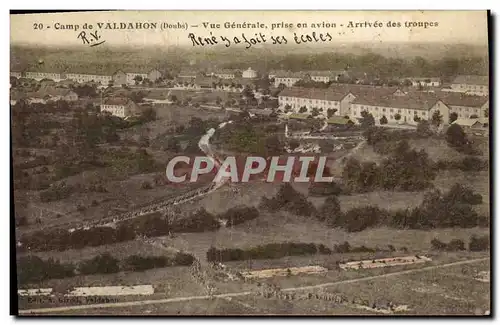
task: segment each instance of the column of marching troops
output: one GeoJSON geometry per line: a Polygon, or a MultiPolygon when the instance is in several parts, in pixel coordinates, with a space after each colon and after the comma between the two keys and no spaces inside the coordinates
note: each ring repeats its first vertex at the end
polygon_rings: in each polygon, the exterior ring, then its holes
{"type": "MultiPolygon", "coordinates": [[[[244,279],[244,281],[255,284],[259,289],[256,293],[260,296],[267,299],[294,300],[319,300],[328,301],[337,304],[347,304],[360,305],[372,308],[373,309],[385,309],[389,311],[395,311],[395,306],[392,302],[388,302],[383,308],[375,303],[371,304],[368,300],[357,298],[356,297],[350,300],[344,294],[323,292],[298,294],[297,292],[290,292],[282,291],[280,287],[274,284],[263,283],[252,279],[244,279]]],[[[211,299],[215,299],[216,288],[207,272],[203,271],[199,260],[196,258],[190,268],[190,273],[197,283],[205,287],[206,290],[211,299]]],[[[214,263],[210,267],[215,270],[222,270],[221,265],[214,263]]],[[[228,269],[226,272],[230,272],[228,269]]]]}

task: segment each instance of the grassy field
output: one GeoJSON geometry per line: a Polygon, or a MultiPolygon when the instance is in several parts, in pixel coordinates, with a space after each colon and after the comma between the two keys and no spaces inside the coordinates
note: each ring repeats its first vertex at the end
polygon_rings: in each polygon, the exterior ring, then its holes
{"type": "Polygon", "coordinates": [[[489,270],[489,261],[476,264],[439,269],[431,271],[398,276],[391,278],[384,278],[361,283],[353,283],[340,285],[327,290],[331,292],[340,292],[348,296],[356,296],[371,301],[382,299],[398,304],[409,304],[410,310],[404,314],[421,315],[473,315],[477,313],[481,314],[490,309],[490,284],[477,281],[472,278],[476,272],[489,270]]]}

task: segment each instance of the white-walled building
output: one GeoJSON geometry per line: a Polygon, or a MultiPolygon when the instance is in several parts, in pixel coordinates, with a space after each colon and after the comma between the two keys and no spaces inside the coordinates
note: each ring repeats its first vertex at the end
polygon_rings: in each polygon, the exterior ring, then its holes
{"type": "Polygon", "coordinates": [[[10,71],[10,76],[12,77],[21,78],[22,76],[22,72],[20,72],[10,71]]]}
{"type": "Polygon", "coordinates": [[[387,120],[388,124],[402,124],[417,125],[420,120],[427,120],[433,115],[429,112],[436,102],[436,98],[427,95],[419,96],[412,96],[407,94],[403,95],[396,95],[387,95],[368,97],[356,97],[351,103],[351,112],[350,117],[358,118],[362,118],[362,112],[370,113],[374,118],[376,124],[381,124],[381,120],[384,116],[387,120]]]}
{"type": "Polygon", "coordinates": [[[59,81],[67,78],[64,74],[63,74],[55,72],[42,72],[28,71],[26,72],[25,73],[25,78],[32,79],[39,81],[43,79],[50,79],[55,81],[59,81]]]}
{"type": "Polygon", "coordinates": [[[242,76],[242,78],[250,79],[254,79],[258,77],[258,75],[257,71],[254,70],[249,67],[247,70],[243,71],[242,76]]]}
{"type": "Polygon", "coordinates": [[[455,92],[460,92],[472,95],[487,96],[489,93],[489,76],[466,75],[462,75],[456,77],[451,84],[451,90],[455,92]]]}
{"type": "Polygon", "coordinates": [[[226,69],[222,70],[219,70],[211,73],[210,75],[223,79],[232,79],[236,78],[237,74],[237,71],[235,70],[226,69]]]}
{"type": "Polygon", "coordinates": [[[108,112],[115,116],[123,118],[130,116],[136,115],[140,113],[139,109],[136,103],[131,100],[127,98],[117,97],[107,98],[101,105],[101,112],[108,112]]]}
{"type": "Polygon", "coordinates": [[[333,92],[327,89],[306,88],[292,87],[294,88],[285,89],[279,94],[278,101],[280,109],[284,110],[289,106],[294,113],[312,113],[313,109],[314,108],[318,109],[319,114],[323,116],[327,116],[327,111],[330,109],[335,111],[334,115],[340,115],[342,112],[342,105],[354,99],[353,94],[347,93],[333,92]]]}
{"type": "Polygon", "coordinates": [[[441,79],[437,77],[413,77],[409,78],[405,78],[411,81],[413,87],[440,87],[441,85],[441,79]]]}
{"type": "Polygon", "coordinates": [[[306,71],[303,76],[304,80],[311,80],[317,82],[319,82],[328,83],[332,81],[336,81],[338,78],[338,74],[337,76],[335,72],[329,71],[306,71]]]}
{"type": "Polygon", "coordinates": [[[287,87],[293,87],[295,83],[303,79],[303,74],[299,72],[286,72],[282,73],[280,72],[279,74],[273,75],[274,81],[274,86],[278,88],[281,83],[287,87]]]}
{"type": "Polygon", "coordinates": [[[489,116],[489,98],[485,96],[469,95],[458,93],[441,92],[436,94],[439,100],[436,104],[436,108],[439,109],[445,123],[449,123],[449,115],[454,112],[457,116],[460,119],[481,118],[489,116]]]}
{"type": "Polygon", "coordinates": [[[49,101],[55,101],[62,100],[72,102],[78,100],[78,95],[73,91],[69,89],[65,88],[43,87],[39,91],[35,92],[31,92],[26,95],[28,102],[33,103],[46,103],[49,101]]]}
{"type": "Polygon", "coordinates": [[[154,82],[159,79],[163,76],[161,72],[160,71],[156,69],[153,69],[148,72],[147,77],[151,82],[154,82]]]}
{"type": "Polygon", "coordinates": [[[103,85],[107,85],[112,79],[112,75],[101,75],[93,74],[71,73],[66,73],[66,79],[69,79],[79,83],[95,82],[103,85]]]}

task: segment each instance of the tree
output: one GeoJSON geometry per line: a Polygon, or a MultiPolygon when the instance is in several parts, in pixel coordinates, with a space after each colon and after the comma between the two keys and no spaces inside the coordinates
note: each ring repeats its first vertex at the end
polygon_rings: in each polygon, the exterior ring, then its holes
{"type": "Polygon", "coordinates": [[[222,103],[222,100],[220,96],[217,96],[215,102],[218,106],[219,105],[222,103]]]}
{"type": "Polygon", "coordinates": [[[306,113],[307,112],[307,108],[304,106],[303,106],[299,109],[299,113],[306,113]]]}
{"type": "Polygon", "coordinates": [[[133,80],[134,80],[136,85],[138,85],[142,80],[143,82],[143,80],[142,76],[138,75],[136,75],[133,80]]]}
{"type": "Polygon", "coordinates": [[[395,120],[399,121],[401,119],[401,115],[398,113],[397,112],[394,116],[395,120]]]}
{"type": "Polygon", "coordinates": [[[402,84],[404,85],[402,86],[408,87],[412,86],[412,81],[409,79],[405,79],[402,84]]]}
{"type": "Polygon", "coordinates": [[[380,124],[381,124],[383,125],[388,123],[388,121],[385,115],[380,119],[380,124]]]}
{"type": "Polygon", "coordinates": [[[300,146],[300,142],[299,141],[295,139],[291,139],[289,143],[289,148],[292,150],[294,150],[300,146]]]}
{"type": "Polygon", "coordinates": [[[89,260],[83,261],[79,266],[79,270],[81,274],[100,274],[115,273],[119,271],[119,261],[111,256],[109,253],[104,253],[89,260]]]}
{"type": "Polygon", "coordinates": [[[288,104],[286,104],[284,108],[284,112],[286,113],[290,112],[291,108],[292,107],[288,104]]]}
{"type": "Polygon", "coordinates": [[[336,221],[339,216],[342,212],[341,211],[340,203],[337,197],[338,196],[333,195],[328,197],[327,197],[324,203],[321,207],[318,214],[317,218],[322,221],[327,221],[330,226],[336,225],[336,221]]]}
{"type": "Polygon", "coordinates": [[[179,100],[178,99],[176,95],[171,95],[169,96],[170,102],[171,100],[174,104],[175,103],[179,100]]]}
{"type": "Polygon", "coordinates": [[[435,111],[432,116],[431,121],[432,125],[436,126],[434,127],[439,127],[442,123],[443,122],[443,118],[440,112],[439,111],[435,111]]]}
{"type": "Polygon", "coordinates": [[[419,136],[426,137],[427,137],[433,134],[432,133],[429,122],[426,120],[422,120],[418,122],[417,126],[416,131],[419,136]]]}
{"type": "Polygon", "coordinates": [[[362,118],[361,121],[361,125],[366,128],[370,127],[375,125],[375,120],[372,114],[367,112],[368,111],[362,111],[361,114],[362,118]]]}
{"type": "Polygon", "coordinates": [[[180,144],[179,140],[175,137],[172,137],[168,139],[166,148],[165,149],[169,151],[175,152],[179,152],[180,150],[180,144]]]}
{"type": "Polygon", "coordinates": [[[458,116],[459,115],[455,112],[451,112],[453,113],[450,113],[449,118],[449,124],[451,124],[455,121],[457,120],[458,116]]]}
{"type": "Polygon", "coordinates": [[[452,124],[448,129],[446,132],[446,139],[449,145],[453,147],[458,148],[465,146],[468,142],[466,135],[462,128],[458,125],[456,124],[452,124]]]}
{"type": "Polygon", "coordinates": [[[331,118],[337,111],[337,109],[328,109],[327,112],[327,118],[331,118]]]}
{"type": "Polygon", "coordinates": [[[312,110],[312,112],[311,113],[313,117],[318,116],[319,114],[318,108],[317,107],[313,107],[312,110]]]}

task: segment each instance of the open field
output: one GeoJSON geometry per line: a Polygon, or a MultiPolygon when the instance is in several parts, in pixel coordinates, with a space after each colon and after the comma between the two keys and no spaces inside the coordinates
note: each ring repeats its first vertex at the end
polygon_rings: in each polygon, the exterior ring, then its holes
{"type": "Polygon", "coordinates": [[[474,280],[473,277],[477,272],[489,270],[489,262],[486,261],[471,265],[464,265],[422,273],[407,274],[390,278],[384,278],[362,283],[343,284],[326,291],[340,292],[349,296],[357,296],[370,301],[381,299],[399,304],[407,304],[411,308],[406,314],[421,315],[446,315],[481,314],[490,309],[490,284],[474,280]]]}

